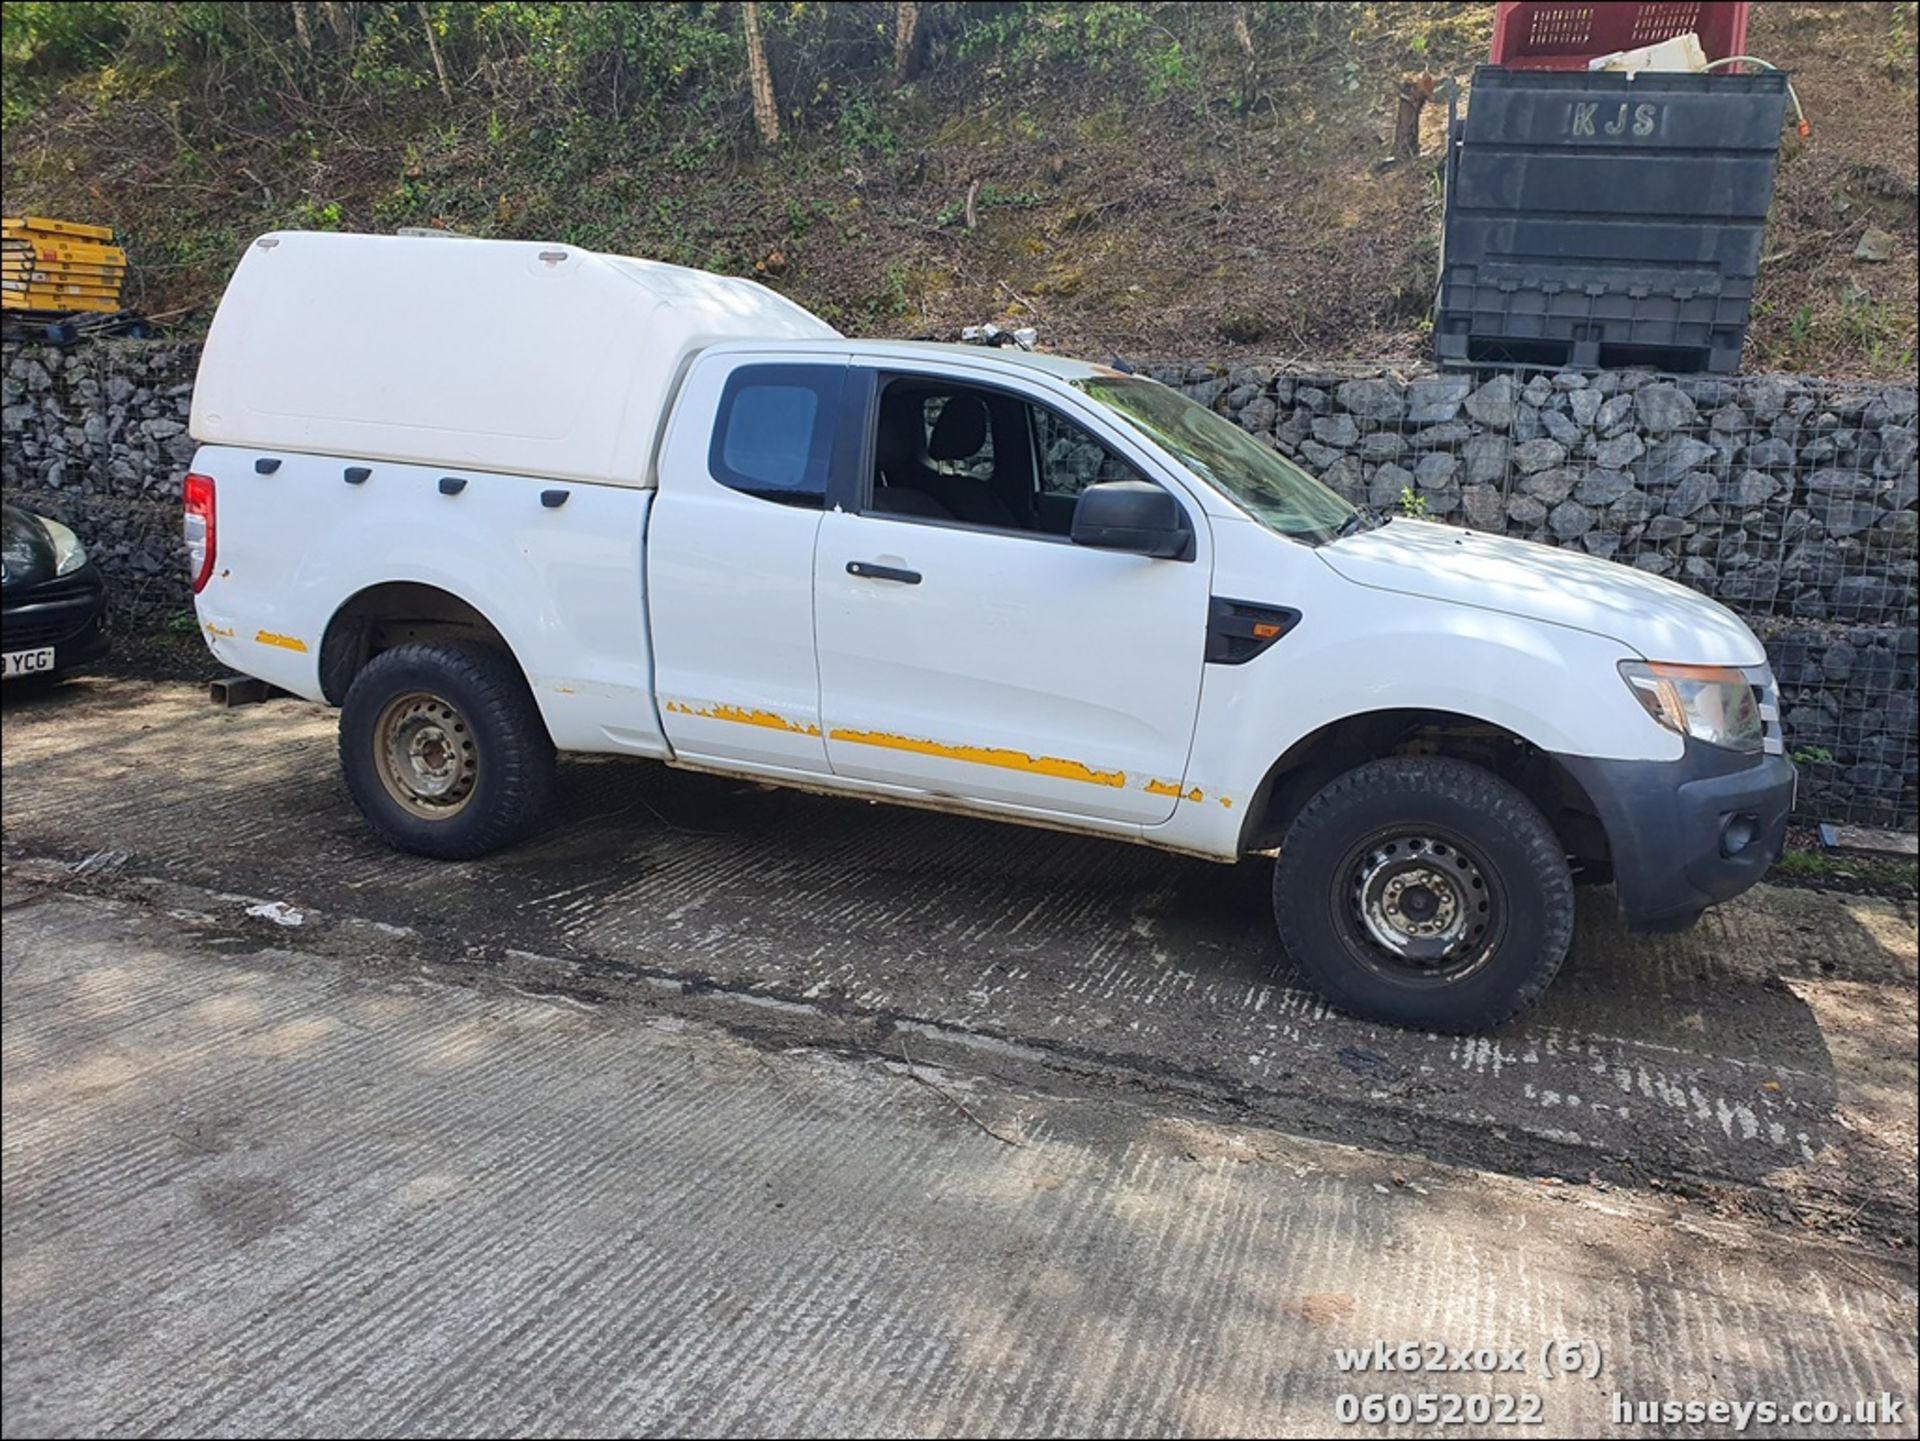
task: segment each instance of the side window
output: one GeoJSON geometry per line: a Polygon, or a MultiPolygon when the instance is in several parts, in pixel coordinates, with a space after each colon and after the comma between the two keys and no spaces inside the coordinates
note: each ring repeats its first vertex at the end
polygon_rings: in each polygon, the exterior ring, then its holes
{"type": "Polygon", "coordinates": [[[1075,497],[1091,483],[1143,479],[1130,463],[1114,455],[1080,427],[1050,411],[1031,408],[1041,495],[1057,497],[1075,497]]]}
{"type": "Polygon", "coordinates": [[[709,472],[724,486],[771,501],[806,508],[824,508],[844,367],[770,364],[742,366],[730,376],[721,394],[709,456],[709,472]]]}

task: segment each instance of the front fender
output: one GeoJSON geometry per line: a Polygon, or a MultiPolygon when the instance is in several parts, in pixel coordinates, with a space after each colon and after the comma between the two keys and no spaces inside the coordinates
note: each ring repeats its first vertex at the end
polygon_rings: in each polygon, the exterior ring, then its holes
{"type": "Polygon", "coordinates": [[[1620,661],[1638,658],[1631,648],[1603,636],[1468,606],[1355,587],[1321,569],[1313,586],[1243,598],[1298,608],[1302,620],[1267,652],[1242,665],[1207,664],[1183,803],[1153,838],[1224,857],[1236,854],[1247,809],[1274,763],[1305,736],[1348,719],[1393,710],[1436,710],[1502,728],[1549,752],[1625,760],[1672,761],[1681,755],[1681,740],[1650,719],[1617,674],[1620,661]]]}

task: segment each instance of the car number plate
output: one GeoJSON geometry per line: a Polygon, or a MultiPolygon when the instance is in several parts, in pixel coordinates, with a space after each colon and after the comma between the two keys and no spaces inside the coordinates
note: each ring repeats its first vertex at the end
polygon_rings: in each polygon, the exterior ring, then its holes
{"type": "Polygon", "coordinates": [[[55,665],[55,650],[52,646],[39,649],[4,653],[0,660],[0,676],[9,679],[51,672],[55,665]]]}

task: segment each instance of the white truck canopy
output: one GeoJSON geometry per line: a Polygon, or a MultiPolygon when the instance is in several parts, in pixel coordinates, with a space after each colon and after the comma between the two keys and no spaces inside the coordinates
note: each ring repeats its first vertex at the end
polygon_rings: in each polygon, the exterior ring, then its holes
{"type": "Polygon", "coordinates": [[[278,232],[250,244],[225,291],[203,351],[192,403],[191,434],[201,444],[283,450],[645,487],[653,485],[657,432],[690,354],[719,340],[839,338],[826,322],[757,283],[654,262],[599,254],[570,245],[464,238],[278,232]]]}

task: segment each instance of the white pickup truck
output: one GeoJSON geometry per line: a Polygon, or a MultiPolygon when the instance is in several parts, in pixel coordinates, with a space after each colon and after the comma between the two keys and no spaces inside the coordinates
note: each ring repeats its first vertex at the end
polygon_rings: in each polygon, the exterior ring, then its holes
{"type": "Polygon", "coordinates": [[[1336,1005],[1372,1018],[1448,1031],[1490,1027],[1541,995],[1569,951],[1576,879],[1611,883],[1636,927],[1677,928],[1754,883],[1780,852],[1794,787],[1763,647],[1731,612],[1681,586],[1584,555],[1356,509],[1230,421],[1147,378],[1045,354],[851,339],[757,284],[555,244],[280,232],[253,241],[236,270],[206,342],[191,413],[199,449],[184,487],[198,623],[219,660],[274,687],[340,707],[344,780],[373,830],[390,845],[436,857],[472,858],[526,837],[542,820],[558,751],[616,753],[766,781],[1071,830],[1227,862],[1274,852],[1273,907],[1285,950],[1336,1005]]]}

